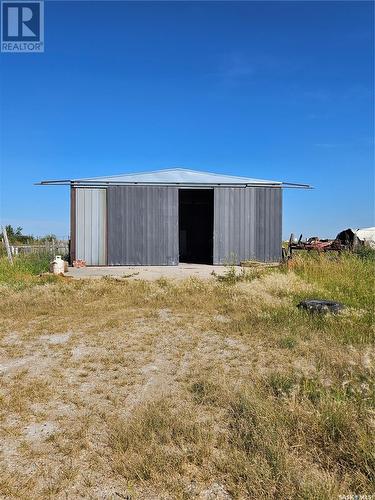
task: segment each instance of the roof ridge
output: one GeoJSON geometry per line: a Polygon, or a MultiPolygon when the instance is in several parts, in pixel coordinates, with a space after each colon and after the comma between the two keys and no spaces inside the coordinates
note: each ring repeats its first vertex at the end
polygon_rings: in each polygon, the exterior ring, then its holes
{"type": "MultiPolygon", "coordinates": [[[[171,167],[169,168],[134,172],[130,172],[119,174],[108,175],[91,177],[82,178],[78,179],[79,178],[73,179],[75,180],[94,179],[103,177],[104,178],[112,178],[130,176],[136,175],[153,174],[163,172],[178,171],[182,171],[194,173],[210,175],[226,177],[231,178],[236,177],[244,180],[248,180],[250,178],[242,175],[229,174],[225,174],[217,172],[213,172],[200,170],[192,169],[181,167],[171,167]]],[[[255,179],[258,180],[264,180],[262,179],[255,179]]],[[[271,182],[270,181],[266,180],[267,182],[271,182]]],[[[279,182],[277,181],[272,181],[273,182],[279,182]]]]}

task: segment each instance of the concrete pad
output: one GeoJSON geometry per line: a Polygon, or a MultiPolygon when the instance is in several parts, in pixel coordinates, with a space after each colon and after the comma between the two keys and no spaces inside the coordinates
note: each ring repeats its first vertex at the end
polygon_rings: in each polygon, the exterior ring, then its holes
{"type": "MultiPolygon", "coordinates": [[[[107,276],[128,279],[151,280],[156,280],[163,277],[169,279],[185,279],[189,277],[195,277],[205,279],[212,278],[212,271],[219,275],[224,274],[228,266],[219,266],[199,264],[180,264],[177,266],[111,266],[76,268],[70,267],[66,275],[78,279],[95,279],[107,276]]],[[[239,266],[235,266],[238,273],[242,268],[239,266]]]]}

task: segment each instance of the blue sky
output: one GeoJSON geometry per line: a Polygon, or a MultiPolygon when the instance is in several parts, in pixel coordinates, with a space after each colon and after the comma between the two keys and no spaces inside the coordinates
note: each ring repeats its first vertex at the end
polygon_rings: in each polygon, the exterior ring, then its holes
{"type": "Polygon", "coordinates": [[[38,235],[52,232],[61,237],[69,233],[69,193],[66,187],[39,187],[32,184],[42,179],[86,177],[156,169],[174,166],[262,178],[313,184],[315,190],[285,190],[283,233],[286,238],[290,232],[333,237],[341,228],[374,226],[373,65],[373,4],[369,2],[172,2],[46,1],[45,6],[45,52],[41,54],[1,54],[1,210],[3,223],[22,226],[25,231],[38,235]]]}

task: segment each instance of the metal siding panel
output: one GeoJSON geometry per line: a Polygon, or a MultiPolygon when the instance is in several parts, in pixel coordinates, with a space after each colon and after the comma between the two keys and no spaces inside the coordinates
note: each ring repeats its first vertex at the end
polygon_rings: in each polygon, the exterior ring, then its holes
{"type": "Polygon", "coordinates": [[[267,259],[268,261],[272,260],[273,249],[274,241],[274,235],[277,222],[274,215],[275,213],[275,199],[274,194],[271,189],[269,189],[268,198],[268,229],[267,233],[268,237],[267,250],[267,259]]]}
{"type": "MultiPolygon", "coordinates": [[[[165,209],[167,213],[167,227],[171,226],[174,231],[174,221],[171,217],[171,212],[170,208],[173,204],[174,202],[173,197],[171,192],[167,192],[167,196],[165,209]]],[[[166,238],[167,254],[167,258],[169,261],[172,257],[172,252],[174,253],[175,252],[174,245],[175,247],[174,242],[171,238],[171,231],[167,231],[166,238]]]]}
{"type": "Polygon", "coordinates": [[[107,255],[106,248],[107,250],[106,237],[107,214],[106,205],[106,201],[107,195],[106,190],[102,190],[100,196],[100,208],[99,215],[100,213],[99,228],[99,233],[100,237],[99,244],[99,265],[107,265],[107,255]]]}
{"type": "Polygon", "coordinates": [[[263,227],[263,261],[267,261],[267,248],[268,234],[267,236],[268,227],[269,207],[267,201],[268,203],[268,189],[264,187],[261,191],[263,192],[262,204],[263,208],[261,213],[262,217],[263,227]]]}
{"type": "Polygon", "coordinates": [[[248,236],[247,236],[249,256],[252,260],[254,257],[254,232],[253,230],[254,226],[253,222],[254,220],[254,216],[253,212],[254,208],[254,190],[250,187],[248,191],[248,195],[246,198],[247,225],[248,236]]]}
{"type": "Polygon", "coordinates": [[[125,197],[126,207],[126,211],[124,215],[123,213],[122,225],[126,233],[125,248],[130,262],[136,264],[136,246],[131,245],[131,242],[135,242],[138,244],[135,239],[135,226],[137,222],[137,219],[139,216],[134,205],[134,192],[128,189],[122,193],[122,197],[125,197]],[[129,214],[131,214],[136,218],[130,218],[128,221],[129,214]]]}
{"type": "Polygon", "coordinates": [[[77,194],[77,224],[77,237],[79,245],[77,259],[83,259],[85,255],[85,244],[84,246],[85,238],[85,221],[84,198],[84,190],[77,189],[77,194]]]}
{"type": "Polygon", "coordinates": [[[76,259],[79,259],[81,254],[83,253],[82,250],[82,240],[83,236],[81,228],[81,226],[83,222],[83,218],[81,204],[82,199],[81,194],[81,190],[77,189],[76,192],[76,229],[75,227],[76,233],[76,259]]]}
{"type": "Polygon", "coordinates": [[[165,199],[160,190],[163,188],[157,188],[156,195],[156,207],[157,216],[158,220],[164,221],[160,225],[160,244],[156,248],[157,251],[156,256],[156,260],[162,259],[162,255],[166,260],[168,257],[168,248],[167,233],[168,225],[167,212],[164,208],[168,203],[168,192],[165,193],[165,199]]]}
{"type": "Polygon", "coordinates": [[[110,186],[108,190],[108,265],[174,265],[178,263],[178,188],[166,187],[128,186],[110,186]]]}
{"type": "Polygon", "coordinates": [[[264,246],[264,230],[265,226],[264,222],[265,216],[264,191],[264,189],[258,189],[257,192],[258,203],[257,204],[257,223],[258,227],[257,242],[257,251],[256,258],[262,261],[266,260],[265,259],[264,250],[265,250],[264,246]]]}
{"type": "Polygon", "coordinates": [[[217,263],[221,263],[222,256],[225,252],[224,243],[225,225],[227,221],[225,217],[225,197],[226,191],[219,188],[214,191],[218,193],[217,202],[217,207],[218,216],[216,222],[218,225],[217,231],[218,237],[218,248],[217,263]]]}
{"type": "Polygon", "coordinates": [[[281,260],[282,232],[282,189],[274,189],[275,203],[275,225],[274,234],[273,251],[272,260],[281,260]]]}
{"type": "Polygon", "coordinates": [[[241,217],[240,221],[242,221],[242,225],[239,233],[243,235],[243,240],[241,248],[241,255],[246,255],[247,254],[249,258],[250,256],[249,233],[249,201],[250,193],[246,193],[246,191],[242,189],[242,200],[241,217]]]}
{"type": "Polygon", "coordinates": [[[85,260],[87,265],[106,265],[105,241],[106,237],[106,196],[105,189],[95,189],[78,188],[76,192],[76,239],[77,245],[75,258],[85,260]]]}
{"type": "Polygon", "coordinates": [[[274,196],[273,219],[273,241],[271,247],[271,260],[275,261],[279,261],[282,256],[282,208],[281,204],[282,196],[282,189],[273,189],[274,196]]]}
{"type": "Polygon", "coordinates": [[[92,251],[91,262],[92,265],[99,265],[99,237],[98,233],[99,229],[99,209],[98,205],[99,199],[97,191],[92,193],[91,206],[91,239],[92,242],[91,247],[92,251]]]}
{"type": "Polygon", "coordinates": [[[71,265],[76,258],[76,250],[77,246],[76,235],[76,188],[71,187],[71,194],[70,217],[70,254],[69,259],[71,265]]]}
{"type": "Polygon", "coordinates": [[[242,212],[243,208],[243,197],[242,197],[244,190],[241,189],[238,194],[238,196],[234,196],[234,205],[235,209],[234,214],[234,236],[238,253],[234,260],[242,261],[242,256],[244,253],[244,247],[245,241],[241,226],[243,222],[243,216],[242,212]]]}
{"type": "Polygon", "coordinates": [[[274,260],[277,254],[279,230],[278,204],[277,201],[278,190],[274,189],[272,192],[272,207],[273,221],[271,234],[270,249],[270,261],[274,260]]]}
{"type": "Polygon", "coordinates": [[[270,189],[266,188],[265,191],[265,257],[266,262],[270,260],[270,239],[272,223],[272,215],[271,196],[270,189]]]}
{"type": "Polygon", "coordinates": [[[229,229],[229,225],[227,216],[227,212],[229,200],[229,193],[226,189],[220,191],[222,195],[222,203],[220,207],[221,211],[221,216],[220,220],[223,222],[223,226],[221,228],[220,241],[221,239],[221,250],[222,254],[220,256],[220,264],[223,254],[227,259],[227,248],[225,247],[226,243],[226,235],[228,235],[229,229]]]}
{"type": "Polygon", "coordinates": [[[258,214],[259,218],[259,236],[258,234],[259,240],[259,256],[260,260],[265,261],[265,219],[266,215],[265,210],[265,192],[263,188],[259,190],[259,210],[258,214]]]}
{"type": "Polygon", "coordinates": [[[225,238],[226,242],[227,263],[233,260],[234,254],[237,258],[238,248],[235,239],[236,236],[233,230],[233,222],[235,215],[235,206],[234,202],[235,196],[232,188],[229,189],[231,190],[227,192],[227,203],[225,207],[227,214],[226,214],[228,221],[228,227],[229,231],[227,233],[230,238],[225,238]]]}
{"type": "Polygon", "coordinates": [[[214,206],[214,210],[213,219],[214,217],[213,226],[213,264],[217,264],[218,258],[218,248],[219,244],[217,230],[216,231],[217,221],[217,215],[218,207],[217,200],[218,196],[217,189],[214,189],[214,200],[213,202],[214,206]]]}
{"type": "Polygon", "coordinates": [[[238,259],[240,261],[245,260],[249,258],[249,251],[248,242],[246,238],[246,231],[245,229],[247,216],[246,215],[246,200],[248,197],[248,192],[245,188],[238,191],[238,196],[236,197],[238,200],[238,212],[236,213],[237,225],[237,233],[236,237],[237,241],[237,245],[239,250],[238,259]]]}
{"type": "Polygon", "coordinates": [[[93,248],[95,248],[96,257],[95,260],[97,263],[96,265],[106,265],[106,189],[100,189],[102,190],[97,189],[95,195],[95,203],[97,204],[96,211],[96,224],[95,228],[96,238],[93,242],[93,248]]]}
{"type": "Polygon", "coordinates": [[[234,218],[234,202],[233,204],[234,198],[232,188],[230,188],[226,194],[226,203],[224,207],[225,215],[227,222],[226,232],[224,235],[224,240],[226,243],[226,254],[227,256],[226,261],[227,265],[233,258],[232,253],[236,252],[236,246],[234,240],[233,222],[234,218]],[[226,237],[228,234],[229,238],[226,237]]]}
{"type": "Polygon", "coordinates": [[[228,242],[229,264],[234,264],[240,260],[240,243],[237,223],[240,217],[239,210],[239,206],[240,190],[237,194],[234,190],[236,188],[231,188],[230,197],[230,227],[231,241],[228,242]]]}
{"type": "Polygon", "coordinates": [[[225,253],[223,247],[223,236],[224,228],[226,221],[223,213],[225,200],[225,190],[218,188],[214,188],[214,230],[213,247],[214,245],[213,254],[214,258],[213,259],[213,264],[221,264],[222,255],[225,253]]]}
{"type": "MultiPolygon", "coordinates": [[[[152,250],[151,245],[151,239],[152,229],[153,225],[150,222],[150,218],[146,218],[146,224],[145,228],[146,234],[147,235],[145,242],[145,258],[147,262],[151,261],[152,250]]],[[[147,196],[145,200],[145,209],[146,213],[148,213],[150,209],[152,201],[152,193],[147,193],[147,196]]]]}
{"type": "Polygon", "coordinates": [[[268,237],[267,233],[268,229],[268,222],[269,208],[267,204],[267,198],[268,194],[267,189],[262,189],[262,205],[261,218],[263,226],[262,237],[263,252],[263,256],[262,260],[267,262],[267,243],[268,237]]]}
{"type": "Polygon", "coordinates": [[[260,216],[260,206],[261,202],[259,190],[255,190],[255,250],[254,255],[255,259],[263,260],[261,258],[261,239],[260,241],[261,230],[260,223],[261,225],[260,216]]]}
{"type": "Polygon", "coordinates": [[[220,262],[221,236],[220,230],[221,226],[219,223],[221,219],[220,209],[221,199],[220,193],[220,189],[214,189],[214,234],[213,243],[214,249],[213,253],[214,255],[213,264],[219,264],[220,262]]]}
{"type": "Polygon", "coordinates": [[[83,253],[85,257],[87,264],[91,264],[91,256],[89,253],[89,246],[87,240],[89,235],[91,223],[91,219],[90,215],[89,198],[87,190],[83,190],[83,229],[84,233],[83,240],[83,253]]]}
{"type": "Polygon", "coordinates": [[[217,189],[218,195],[218,208],[219,216],[218,221],[219,223],[218,230],[219,246],[218,263],[221,263],[222,255],[226,255],[224,235],[227,231],[226,226],[228,222],[225,216],[226,198],[227,192],[222,189],[217,189]]]}
{"type": "Polygon", "coordinates": [[[249,193],[251,193],[250,212],[251,229],[250,236],[250,257],[251,259],[255,259],[256,253],[256,190],[253,188],[249,188],[249,193]]]}
{"type": "MultiPolygon", "coordinates": [[[[128,255],[130,246],[129,242],[132,236],[132,227],[125,224],[127,215],[129,213],[131,205],[131,201],[130,196],[126,196],[126,192],[119,189],[117,189],[118,193],[118,203],[117,207],[118,212],[117,217],[119,221],[119,227],[122,227],[122,234],[125,236],[123,241],[120,237],[119,242],[121,245],[121,251],[117,255],[117,264],[121,264],[121,256],[125,254],[128,255]],[[121,212],[123,206],[124,208],[124,213],[121,212]]],[[[111,212],[109,212],[109,219],[111,216],[111,212]]],[[[108,243],[111,243],[110,239],[108,243]]]]}
{"type": "MultiPolygon", "coordinates": [[[[116,194],[117,192],[116,201],[117,202],[116,209],[117,207],[116,219],[118,224],[118,228],[121,228],[124,234],[124,239],[119,239],[118,242],[120,246],[117,251],[116,260],[117,265],[121,263],[121,255],[127,251],[127,243],[129,239],[129,231],[124,223],[125,215],[128,211],[128,204],[127,206],[128,199],[125,194],[122,190],[116,188],[116,194]],[[121,212],[123,206],[124,213],[121,212]]],[[[109,224],[111,219],[111,210],[108,206],[109,212],[108,216],[109,218],[109,224]]],[[[110,247],[108,250],[108,255],[110,255],[110,247]]],[[[109,246],[111,242],[109,238],[109,246]]]]}
{"type": "Polygon", "coordinates": [[[249,196],[243,189],[242,196],[242,203],[241,218],[240,222],[242,221],[240,230],[243,235],[243,244],[242,242],[241,252],[245,254],[247,250],[250,254],[249,235],[249,196]]]}
{"type": "Polygon", "coordinates": [[[257,201],[258,205],[256,213],[256,259],[264,261],[276,261],[280,259],[281,255],[281,226],[282,214],[280,200],[281,202],[282,191],[278,188],[257,188],[257,201]]]}
{"type": "Polygon", "coordinates": [[[85,254],[84,241],[85,228],[84,205],[84,189],[77,189],[77,225],[76,229],[77,233],[77,259],[83,259],[85,254]]]}
{"type": "Polygon", "coordinates": [[[227,264],[239,261],[246,245],[243,236],[243,204],[244,198],[242,192],[238,191],[234,188],[214,188],[214,264],[227,264]]]}
{"type": "Polygon", "coordinates": [[[279,241],[281,240],[280,233],[280,228],[279,205],[279,201],[278,199],[280,195],[279,191],[282,191],[280,190],[273,190],[275,191],[274,196],[274,200],[275,222],[275,229],[273,234],[272,251],[272,260],[274,260],[276,256],[280,251],[281,253],[281,243],[279,246],[279,241]]]}
{"type": "Polygon", "coordinates": [[[282,241],[283,221],[283,216],[282,218],[283,212],[283,193],[282,189],[277,189],[278,195],[278,219],[279,223],[278,240],[279,245],[278,252],[278,258],[279,260],[282,256],[282,241]]]}
{"type": "Polygon", "coordinates": [[[272,261],[274,257],[275,241],[275,237],[278,225],[278,221],[276,215],[276,199],[274,191],[270,189],[270,220],[269,243],[269,250],[268,261],[272,261]]]}
{"type": "MultiPolygon", "coordinates": [[[[109,245],[109,241],[111,229],[111,223],[112,221],[112,225],[116,225],[116,222],[115,217],[116,211],[112,216],[112,220],[111,222],[109,217],[110,207],[116,206],[116,200],[117,190],[107,188],[107,221],[108,225],[107,238],[108,260],[108,264],[110,263],[109,260],[109,252],[110,254],[109,245]]],[[[113,254],[114,250],[113,248],[112,251],[112,259],[117,260],[117,256],[113,254]]]]}
{"type": "MultiPolygon", "coordinates": [[[[130,220],[130,225],[132,229],[132,239],[128,242],[132,241],[138,243],[135,245],[131,245],[130,248],[132,257],[132,261],[136,264],[142,264],[142,255],[144,252],[143,244],[144,245],[142,230],[142,224],[145,217],[147,217],[147,211],[146,213],[145,203],[147,199],[147,192],[142,194],[144,196],[137,196],[133,189],[130,193],[131,204],[130,202],[129,212],[134,214],[134,218],[130,220]]],[[[144,256],[144,261],[147,265],[148,263],[146,256],[144,256]]]]}

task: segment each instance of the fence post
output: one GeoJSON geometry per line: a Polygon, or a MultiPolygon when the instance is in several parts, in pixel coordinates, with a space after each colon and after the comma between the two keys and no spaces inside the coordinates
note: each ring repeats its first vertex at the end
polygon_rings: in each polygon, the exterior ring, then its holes
{"type": "Polygon", "coordinates": [[[13,264],[13,259],[11,251],[9,244],[7,233],[5,226],[2,227],[3,239],[4,243],[7,253],[8,259],[11,264],[13,264]]]}

